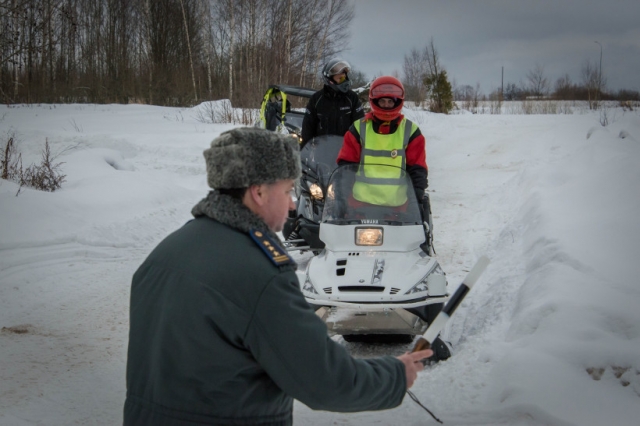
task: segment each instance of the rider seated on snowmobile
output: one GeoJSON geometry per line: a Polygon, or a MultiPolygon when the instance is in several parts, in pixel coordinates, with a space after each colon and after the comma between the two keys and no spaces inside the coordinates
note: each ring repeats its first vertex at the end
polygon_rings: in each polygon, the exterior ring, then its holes
{"type": "MultiPolygon", "coordinates": [[[[393,200],[391,205],[400,206],[407,201],[407,189],[391,184],[376,185],[376,178],[380,183],[399,178],[404,169],[410,175],[416,195],[416,199],[420,201],[421,211],[423,222],[429,222],[428,198],[425,192],[428,185],[428,170],[426,162],[425,139],[417,125],[404,117],[401,113],[404,101],[405,92],[402,83],[392,76],[384,76],[376,79],[371,85],[369,96],[371,111],[362,119],[356,120],[345,135],[343,145],[337,159],[338,164],[358,163],[361,167],[359,173],[362,178],[354,183],[354,198],[358,201],[373,204],[380,203],[381,198],[393,200]],[[384,165],[396,167],[371,167],[371,173],[367,173],[367,165],[384,165]],[[388,173],[396,173],[396,176],[386,175],[388,173]]],[[[432,304],[416,310],[408,310],[429,323],[434,320],[443,304],[432,304]]],[[[451,355],[446,345],[438,338],[434,343],[437,359],[446,359],[451,355]]],[[[421,247],[428,255],[430,252],[430,230],[426,230],[426,242],[421,247]]]]}
{"type": "MultiPolygon", "coordinates": [[[[369,99],[371,110],[363,119],[356,120],[345,135],[343,145],[337,159],[338,164],[359,163],[366,168],[366,164],[379,164],[399,167],[409,173],[417,199],[421,204],[421,210],[423,221],[429,221],[429,209],[425,191],[428,186],[428,169],[426,161],[425,139],[417,125],[404,117],[401,113],[404,101],[404,87],[398,79],[390,76],[384,76],[376,79],[371,85],[369,93],[369,99]]],[[[428,254],[430,240],[424,248],[428,254]]]]}

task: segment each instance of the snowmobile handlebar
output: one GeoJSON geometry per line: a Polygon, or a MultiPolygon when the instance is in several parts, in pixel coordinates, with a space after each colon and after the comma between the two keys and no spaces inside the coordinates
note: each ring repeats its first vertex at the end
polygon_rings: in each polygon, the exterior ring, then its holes
{"type": "Polygon", "coordinates": [[[485,270],[490,261],[486,256],[481,256],[469,272],[454,294],[429,326],[424,334],[419,338],[411,352],[415,352],[426,349],[430,349],[431,345],[464,298],[485,270]]]}

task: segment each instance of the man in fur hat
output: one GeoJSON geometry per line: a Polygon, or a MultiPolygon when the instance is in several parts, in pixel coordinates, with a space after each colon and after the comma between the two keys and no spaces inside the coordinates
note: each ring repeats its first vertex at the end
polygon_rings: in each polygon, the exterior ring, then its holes
{"type": "Polygon", "coordinates": [[[192,209],[195,218],[162,241],[135,273],[131,287],[130,330],[126,376],[127,395],[124,407],[124,425],[292,425],[293,397],[314,409],[345,412],[386,409],[398,406],[422,367],[420,360],[433,354],[430,350],[394,357],[388,356],[375,359],[353,359],[342,346],[328,338],[325,324],[317,317],[300,292],[294,263],[277,236],[293,206],[291,195],[295,180],[301,175],[297,142],[289,136],[255,128],[239,128],[221,134],[204,153],[211,192],[192,209]]]}

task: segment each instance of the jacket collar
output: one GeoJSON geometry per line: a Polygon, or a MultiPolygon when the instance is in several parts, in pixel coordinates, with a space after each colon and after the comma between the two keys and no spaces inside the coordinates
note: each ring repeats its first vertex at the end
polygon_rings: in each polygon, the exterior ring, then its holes
{"type": "Polygon", "coordinates": [[[269,236],[273,240],[282,244],[278,236],[272,231],[269,228],[263,220],[249,209],[240,201],[228,195],[222,194],[213,190],[192,209],[191,213],[195,218],[205,216],[215,220],[223,224],[247,234],[252,230],[258,230],[269,236]]]}
{"type": "Polygon", "coordinates": [[[377,117],[371,112],[366,114],[364,119],[365,121],[370,120],[372,121],[372,126],[375,133],[382,134],[394,134],[404,117],[401,113],[396,119],[389,122],[381,120],[377,117]]]}
{"type": "Polygon", "coordinates": [[[323,87],[324,95],[330,98],[346,97],[347,95],[348,94],[333,89],[329,86],[325,84],[323,87]]]}

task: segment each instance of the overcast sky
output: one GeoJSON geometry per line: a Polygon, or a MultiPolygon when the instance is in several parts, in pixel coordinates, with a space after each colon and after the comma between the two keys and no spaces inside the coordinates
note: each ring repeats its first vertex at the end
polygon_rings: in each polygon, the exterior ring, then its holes
{"type": "Polygon", "coordinates": [[[441,61],[452,81],[459,85],[480,83],[481,92],[487,93],[501,86],[501,71],[504,66],[504,84],[527,82],[527,73],[539,64],[543,67],[552,87],[558,78],[566,74],[577,84],[581,81],[581,69],[586,59],[599,64],[602,45],[602,69],[611,90],[626,89],[640,90],[640,0],[353,0],[355,12],[348,49],[341,55],[357,69],[372,77],[396,72],[401,77],[404,57],[412,48],[423,49],[432,36],[441,61]]]}

